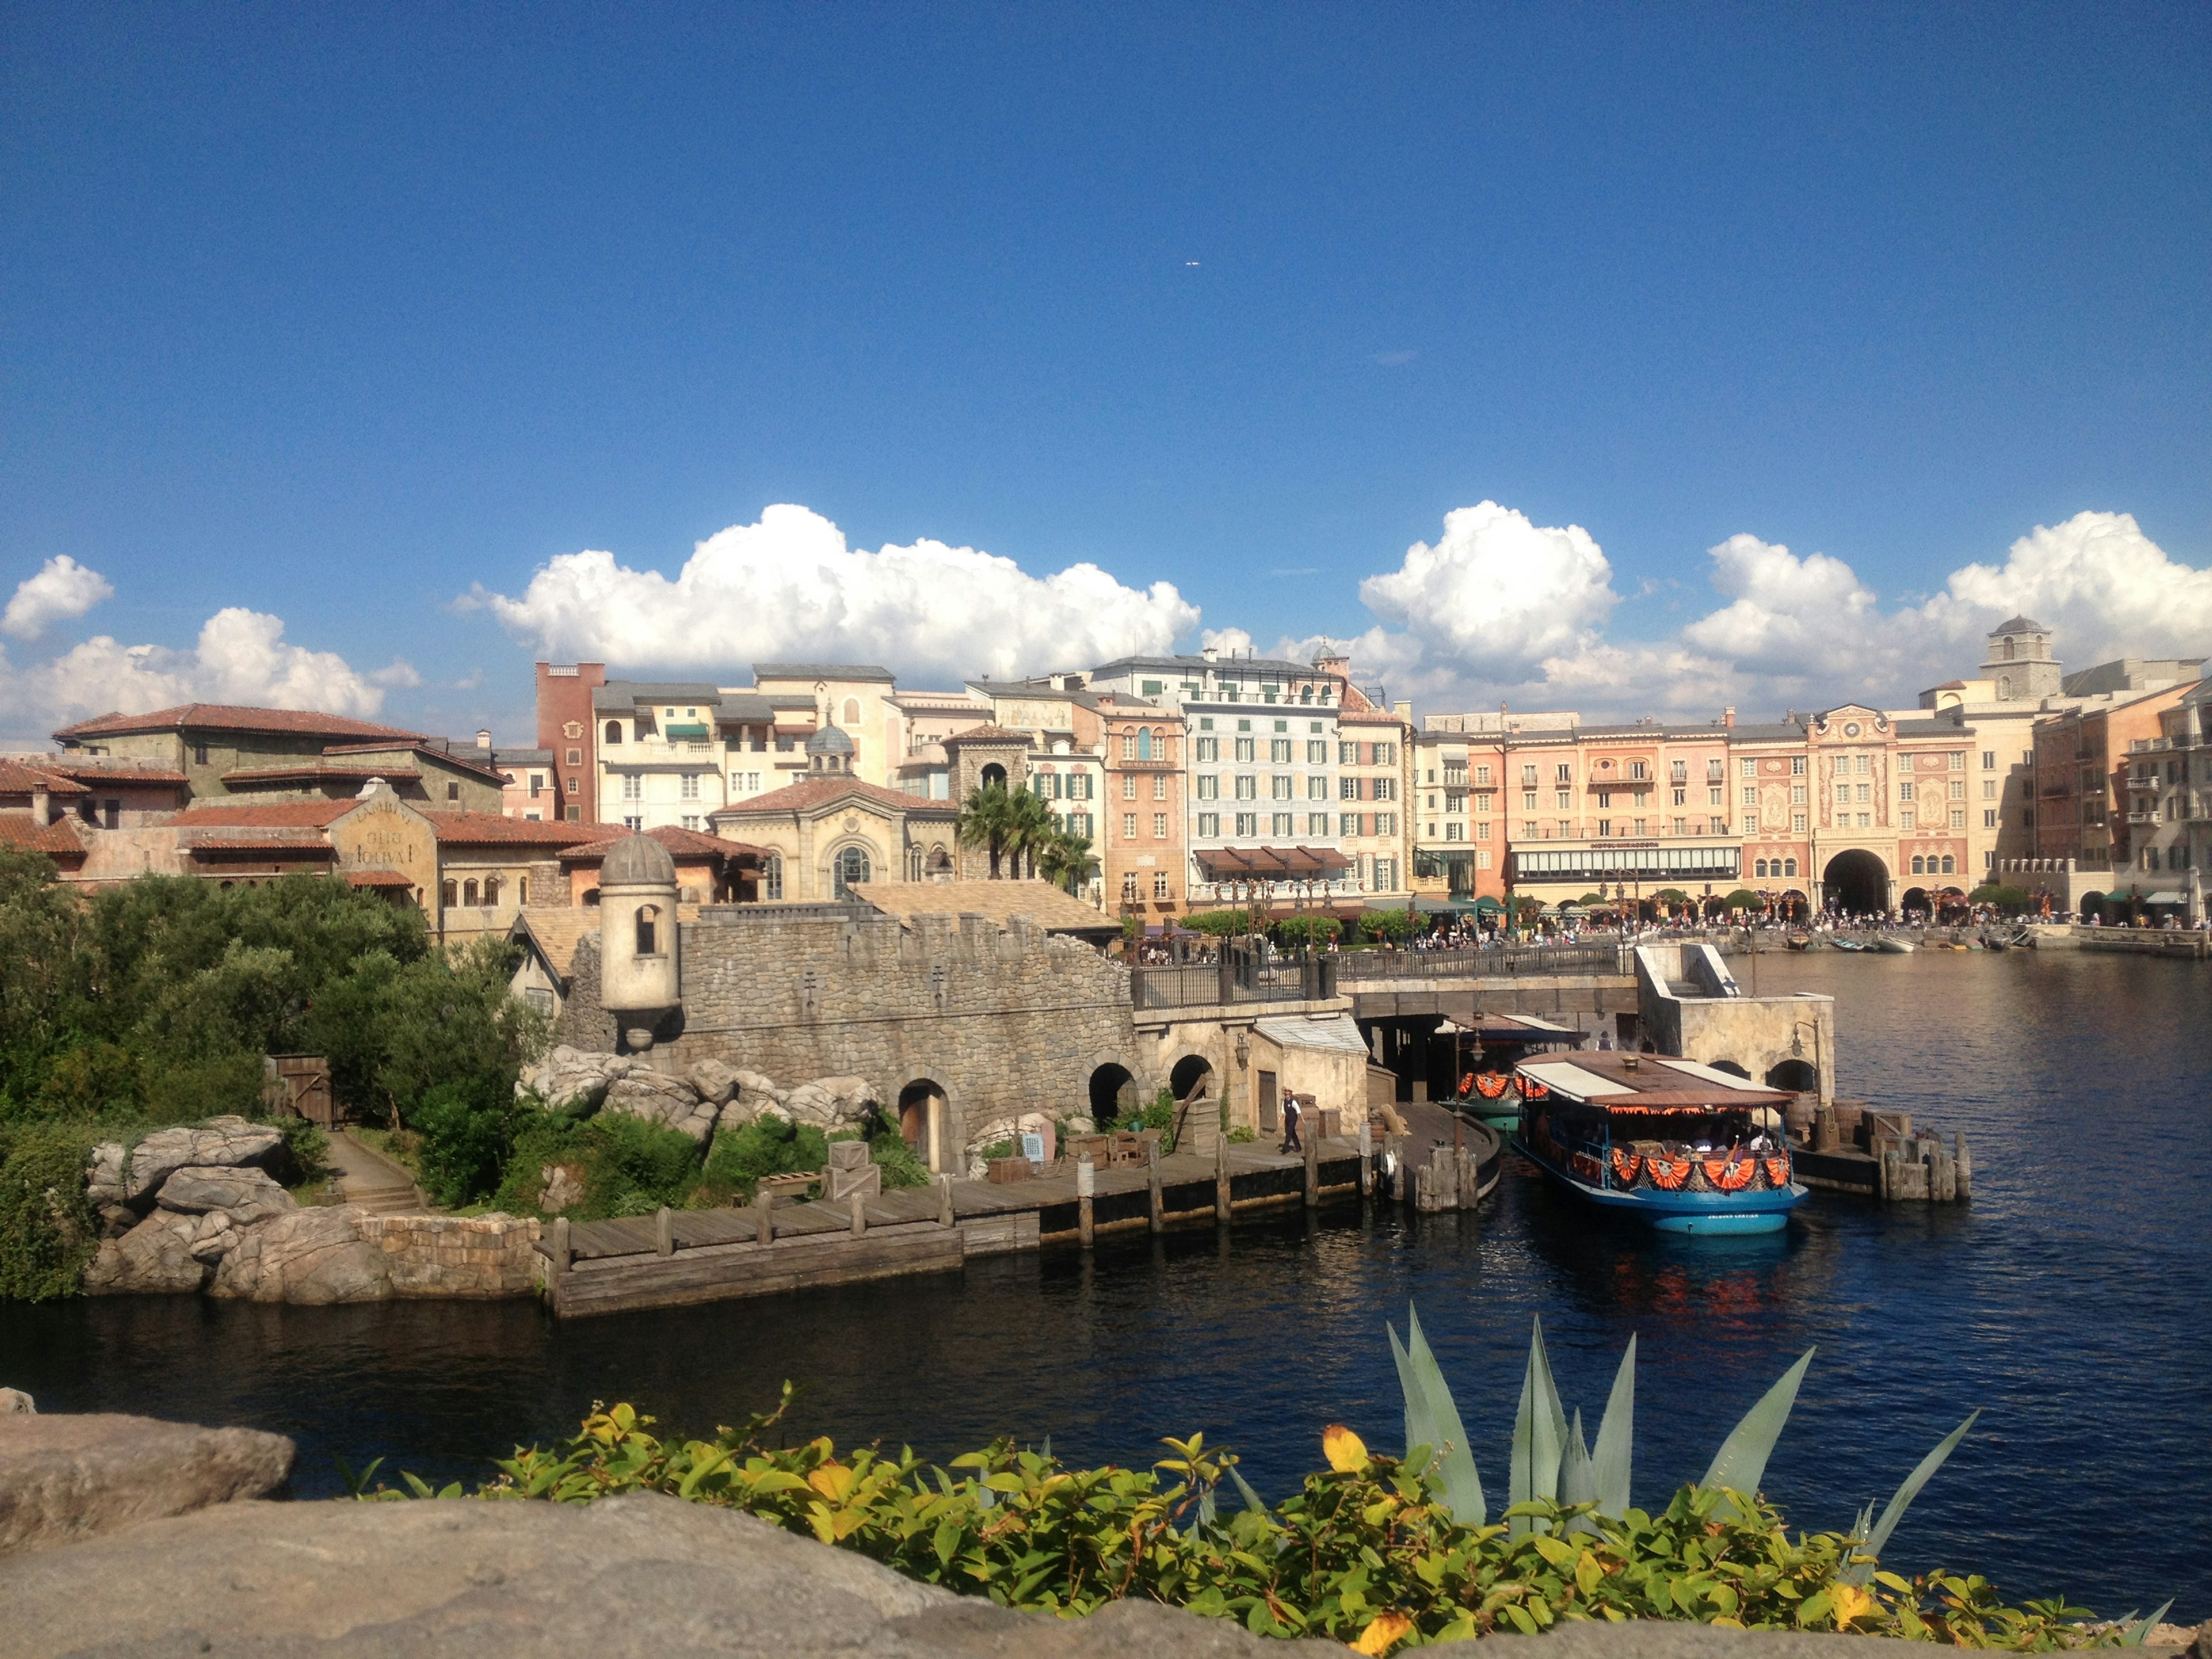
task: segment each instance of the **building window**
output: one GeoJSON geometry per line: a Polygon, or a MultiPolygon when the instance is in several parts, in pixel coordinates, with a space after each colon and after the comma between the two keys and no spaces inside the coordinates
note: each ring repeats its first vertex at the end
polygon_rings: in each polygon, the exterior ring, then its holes
{"type": "Polygon", "coordinates": [[[544,774],[532,773],[528,775],[529,785],[528,793],[532,799],[538,799],[544,791],[544,774]]]}
{"type": "Polygon", "coordinates": [[[1217,762],[1218,758],[1218,738],[1212,737],[1200,737],[1196,741],[1196,760],[1201,763],[1217,762]]]}
{"type": "Polygon", "coordinates": [[[441,907],[452,908],[459,903],[458,884],[453,879],[447,879],[441,884],[441,907]]]}
{"type": "Polygon", "coordinates": [[[1139,878],[1134,872],[1127,872],[1123,875],[1121,888],[1121,897],[1124,902],[1136,902],[1139,897],[1139,878]]]}
{"type": "Polygon", "coordinates": [[[1239,813],[1235,816],[1235,835],[1240,837],[1250,837],[1258,835],[1257,826],[1258,819],[1256,813],[1239,813]]]}
{"type": "Polygon", "coordinates": [[[1164,902],[1172,898],[1170,878],[1165,872],[1156,872],[1153,878],[1152,885],[1152,896],[1157,901],[1164,902]]]}
{"type": "Polygon", "coordinates": [[[462,903],[472,908],[479,904],[478,884],[475,879],[469,879],[463,884],[462,903]]]}
{"type": "Polygon", "coordinates": [[[565,808],[565,818],[570,822],[580,822],[581,814],[580,805],[569,805],[565,808]]]}
{"type": "Polygon", "coordinates": [[[1169,799],[1169,781],[1166,773],[1155,774],[1152,780],[1152,798],[1156,801],[1164,801],[1169,799]]]}
{"type": "Polygon", "coordinates": [[[1998,815],[1996,810],[1984,810],[1983,814],[1984,828],[1988,829],[1996,829],[1998,815]]]}
{"type": "Polygon", "coordinates": [[[1348,837],[1360,837],[1364,832],[1361,826],[1363,815],[1356,813],[1340,814],[1340,835],[1348,837]]]}
{"type": "Polygon", "coordinates": [[[1234,739],[1234,759],[1239,763],[1250,763],[1255,760],[1256,739],[1248,737],[1240,737],[1234,739]]]}
{"type": "Polygon", "coordinates": [[[681,827],[688,831],[698,832],[701,826],[701,816],[695,814],[683,815],[680,821],[681,827]]]}
{"type": "Polygon", "coordinates": [[[1742,791],[1742,805],[1747,808],[1756,808],[1758,802],[1758,793],[1755,786],[1746,786],[1742,791]]]}
{"type": "Polygon", "coordinates": [[[622,799],[625,801],[637,801],[642,799],[642,778],[641,775],[623,775],[622,799]]]}
{"type": "Polygon", "coordinates": [[[1899,784],[1899,799],[1905,801],[1909,801],[1914,799],[1914,784],[1910,779],[1901,779],[1899,784]]]}
{"type": "Polygon", "coordinates": [[[446,786],[446,796],[448,802],[458,802],[459,799],[459,787],[458,781],[449,781],[446,786]]]}
{"type": "Polygon", "coordinates": [[[657,906],[647,905],[640,907],[635,919],[635,955],[641,957],[658,955],[657,906]]]}
{"type": "Polygon", "coordinates": [[[680,780],[680,799],[686,800],[697,800],[700,797],[700,774],[688,772],[682,775],[680,780]]]}
{"type": "Polygon", "coordinates": [[[1522,769],[1522,781],[1524,786],[1534,786],[1538,781],[1538,768],[1534,764],[1524,764],[1522,769]]]}
{"type": "Polygon", "coordinates": [[[1913,808],[1900,808],[1899,816],[1899,829],[1907,831],[1911,831],[1916,829],[1916,815],[1913,808]]]}
{"type": "Polygon", "coordinates": [[[1329,798],[1327,777],[1322,775],[1309,775],[1307,798],[1312,800],[1325,800],[1329,798]]]}
{"type": "Polygon", "coordinates": [[[1309,740],[1307,746],[1307,757],[1309,764],[1325,765],[1328,762],[1328,744],[1326,740],[1309,740]]]}
{"type": "Polygon", "coordinates": [[[1198,833],[1201,838],[1218,838],[1220,835],[1220,814],[1202,812],[1197,816],[1198,833]]]}
{"type": "Polygon", "coordinates": [[[1133,813],[1124,813],[1121,817],[1121,837],[1126,842],[1133,841],[1137,836],[1137,815],[1133,813]]]}
{"type": "Polygon", "coordinates": [[[1719,787],[1709,788],[1709,805],[1717,806],[1723,804],[1723,790],[1719,787]]]}
{"type": "Polygon", "coordinates": [[[1724,818],[1716,817],[1711,820],[1711,834],[1718,836],[1724,836],[1729,833],[1727,822],[1724,818]]]}
{"type": "Polygon", "coordinates": [[[1168,835],[1168,815],[1164,813],[1155,813],[1152,817],[1152,836],[1155,840],[1165,840],[1168,835]]]}
{"type": "Polygon", "coordinates": [[[1218,775],[1208,774],[1200,775],[1196,780],[1196,794],[1198,799],[1207,800],[1218,799],[1218,775]]]}
{"type": "Polygon", "coordinates": [[[1272,815],[1271,834],[1277,836],[1288,837],[1294,835],[1293,820],[1295,815],[1289,813],[1276,813],[1272,815]]]}
{"type": "Polygon", "coordinates": [[[619,745],[623,740],[623,730],[619,721],[610,720],[605,723],[602,741],[608,745],[619,745]]]}
{"type": "MultiPolygon", "coordinates": [[[[581,764],[581,750],[571,748],[566,751],[566,764],[573,767],[581,764]]],[[[576,788],[576,780],[572,779],[570,784],[571,790],[576,788]]]]}
{"type": "Polygon", "coordinates": [[[865,850],[858,846],[848,846],[837,854],[833,865],[833,896],[840,900],[848,897],[850,887],[868,882],[870,878],[870,862],[865,850]]]}
{"type": "Polygon", "coordinates": [[[1292,759],[1292,743],[1287,738],[1271,739],[1271,763],[1278,764],[1289,764],[1292,759]]]}
{"type": "Polygon", "coordinates": [[[634,833],[641,832],[643,827],[641,816],[624,816],[623,822],[625,829],[634,833]]]}
{"type": "Polygon", "coordinates": [[[1966,814],[1964,809],[1953,809],[1949,813],[1951,829],[1962,830],[1966,827],[1966,814]]]}
{"type": "Polygon", "coordinates": [[[1981,757],[1982,769],[1988,771],[1996,769],[1996,755],[1994,751],[1982,751],[1981,757]]]}

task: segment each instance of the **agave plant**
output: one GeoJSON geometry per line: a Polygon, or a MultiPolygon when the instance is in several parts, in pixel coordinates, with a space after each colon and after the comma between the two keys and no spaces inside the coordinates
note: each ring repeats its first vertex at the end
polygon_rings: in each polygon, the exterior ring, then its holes
{"type": "MultiPolygon", "coordinates": [[[[1631,1508],[1636,1340],[1632,1335],[1617,1370],[1592,1451],[1585,1437],[1579,1408],[1570,1418],[1560,1400],[1546,1352],[1540,1318],[1535,1320],[1511,1440],[1506,1522],[1511,1537],[1549,1528],[1549,1521],[1514,1514],[1514,1507],[1538,1500],[1594,1506],[1595,1514],[1618,1519],[1631,1508]]],[[[1411,1307],[1405,1342],[1386,1324],[1403,1395],[1409,1461],[1424,1450],[1443,1504],[1461,1524],[1485,1527],[1488,1515],[1479,1474],[1454,1398],[1411,1307]]],[[[1752,1407],[1725,1438],[1699,1484],[1705,1489],[1755,1496],[1815,1351],[1809,1348],[1752,1407]]],[[[1936,1446],[1905,1478],[1875,1521],[1871,1503],[1862,1511],[1851,1536],[1857,1547],[1843,1578],[1857,1585],[1870,1582],[1881,1552],[1912,1501],[1965,1437],[1980,1413],[1976,1412],[1936,1446]]],[[[1571,1518],[1569,1528],[1591,1527],[1587,1516],[1571,1518]]]]}

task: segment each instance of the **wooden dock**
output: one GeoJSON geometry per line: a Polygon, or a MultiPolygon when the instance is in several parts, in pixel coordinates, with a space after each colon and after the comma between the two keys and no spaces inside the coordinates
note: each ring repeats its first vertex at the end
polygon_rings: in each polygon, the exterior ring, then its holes
{"type": "Polygon", "coordinates": [[[1311,1158],[1224,1143],[1218,1158],[1183,1153],[1092,1170],[1087,1201],[1075,1171],[997,1185],[943,1176],[935,1183],[834,1201],[775,1201],[741,1208],[674,1212],[593,1222],[555,1221],[537,1248],[546,1258],[546,1301],[559,1317],[702,1303],[959,1267],[969,1257],[1087,1242],[1104,1235],[1230,1224],[1246,1217],[1359,1199],[1366,1175],[1357,1144],[1332,1139],[1317,1145],[1311,1158]]]}

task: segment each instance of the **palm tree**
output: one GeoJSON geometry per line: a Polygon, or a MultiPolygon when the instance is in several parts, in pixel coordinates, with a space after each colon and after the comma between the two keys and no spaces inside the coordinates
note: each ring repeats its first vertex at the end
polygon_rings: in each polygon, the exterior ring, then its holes
{"type": "Polygon", "coordinates": [[[1038,855],[1058,831],[1052,817],[1041,799],[1025,791],[1011,798],[1009,830],[1005,842],[1012,859],[1015,876],[1021,876],[1025,858],[1030,875],[1036,875],[1038,855]]]}
{"type": "Polygon", "coordinates": [[[988,848],[990,879],[1000,878],[1002,855],[1012,838],[1014,801],[1002,784],[993,782],[973,790],[963,804],[957,823],[957,836],[962,846],[988,848]]]}
{"type": "Polygon", "coordinates": [[[1079,883],[1089,876],[1097,866],[1089,837],[1065,831],[1056,833],[1038,856],[1038,866],[1045,878],[1074,894],[1079,883]]]}

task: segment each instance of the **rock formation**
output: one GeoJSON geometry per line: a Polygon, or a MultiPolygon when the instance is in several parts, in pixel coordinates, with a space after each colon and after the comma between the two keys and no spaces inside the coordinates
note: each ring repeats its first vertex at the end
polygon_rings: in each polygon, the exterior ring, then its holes
{"type": "MultiPolygon", "coordinates": [[[[288,1479],[294,1459],[294,1443],[281,1436],[238,1428],[209,1429],[118,1414],[47,1415],[0,1415],[0,1557],[76,1542],[125,1527],[275,1491],[288,1479]]],[[[0,1632],[0,1647],[13,1650],[16,1632],[0,1632]]],[[[0,1606],[10,1599],[0,1590],[0,1606]]]]}

